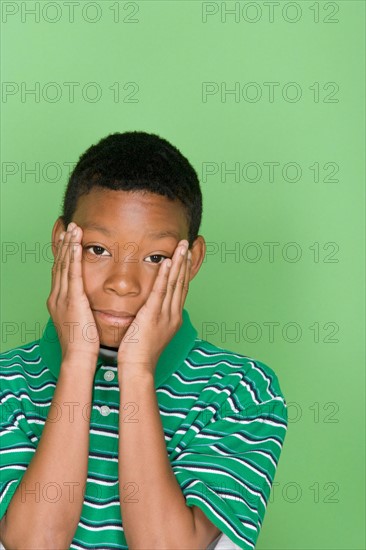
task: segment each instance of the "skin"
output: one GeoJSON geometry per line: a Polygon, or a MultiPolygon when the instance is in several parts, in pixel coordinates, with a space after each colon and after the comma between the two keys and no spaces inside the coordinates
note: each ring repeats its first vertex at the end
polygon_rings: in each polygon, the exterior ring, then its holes
{"type": "Polygon", "coordinates": [[[158,195],[108,190],[93,188],[89,194],[79,198],[72,222],[66,229],[60,217],[54,224],[52,238],[55,261],[52,271],[52,286],[47,306],[58,331],[63,357],[61,371],[67,372],[71,363],[91,374],[95,370],[100,344],[118,349],[118,378],[120,387],[119,464],[120,505],[127,542],[130,548],[168,549],[179,548],[204,548],[221,533],[197,506],[187,507],[183,494],[170,465],[154,386],[154,374],[159,356],[182,324],[182,313],[190,282],[197,274],[202,264],[206,250],[204,238],[198,235],[188,253],[188,225],[182,204],[158,195]],[[127,311],[136,315],[129,326],[117,325],[97,312],[101,309],[127,311]],[[133,402],[140,414],[136,423],[124,422],[124,411],[133,402]],[[131,505],[125,494],[132,481],[139,490],[138,502],[131,505]],[[174,231],[175,235],[157,239],[148,233],[161,230],[174,231]],[[141,441],[151,441],[145,452],[141,454],[141,441]],[[105,232],[90,227],[91,222],[104,228],[105,232]],[[170,263],[161,256],[171,259],[170,263]]]}
{"type": "MultiPolygon", "coordinates": [[[[47,306],[57,329],[62,351],[62,363],[52,403],[61,414],[58,422],[47,421],[35,454],[0,523],[1,539],[6,548],[20,548],[56,550],[69,547],[79,520],[84,498],[83,490],[88,472],[89,424],[80,413],[70,422],[68,404],[77,402],[82,408],[90,402],[100,344],[118,348],[118,379],[120,392],[119,457],[118,467],[121,514],[128,547],[136,549],[162,550],[206,548],[221,532],[197,506],[188,507],[170,464],[154,384],[154,373],[159,355],[181,325],[183,305],[187,295],[189,283],[199,271],[206,251],[204,237],[198,236],[191,248],[191,259],[184,246],[184,255],[179,253],[188,235],[188,226],[181,204],[157,195],[106,190],[94,188],[89,194],[79,198],[72,222],[66,232],[60,217],[54,224],[52,236],[55,261],[52,270],[52,284],[47,306]],[[22,498],[21,487],[44,486],[51,482],[62,486],[72,481],[75,492],[71,502],[67,491],[62,491],[61,498],[51,504],[45,499],[22,498]],[[112,322],[96,313],[97,308],[129,311],[137,316],[129,326],[115,328],[112,322]],[[154,241],[148,231],[174,230],[176,236],[154,241]],[[92,221],[108,230],[108,234],[87,227],[92,221]],[[167,268],[161,257],[152,257],[156,253],[172,259],[172,266],[167,268]],[[132,404],[138,422],[127,422],[132,404]],[[149,442],[142,454],[141,441],[149,442]],[[129,498],[131,485],[136,498],[129,498]],[[92,244],[104,249],[92,249],[92,244]],[[79,383],[75,384],[75,369],[79,383]]],[[[52,405],[47,420],[54,416],[52,405]]]]}
{"type": "Polygon", "coordinates": [[[180,325],[179,321],[190,282],[197,274],[202,264],[206,249],[204,238],[198,235],[191,248],[191,261],[186,255],[181,262],[177,248],[181,241],[188,239],[188,225],[183,208],[179,201],[172,202],[165,197],[150,193],[144,194],[93,188],[89,194],[79,198],[73,220],[77,233],[73,236],[65,230],[62,219],[58,218],[53,227],[52,238],[55,261],[53,272],[53,285],[47,305],[56,326],[62,329],[60,341],[65,356],[71,353],[85,354],[97,357],[100,344],[119,349],[119,357],[137,363],[154,362],[180,325]],[[137,315],[131,326],[119,326],[97,313],[98,309],[126,311],[137,315]],[[67,309],[65,298],[69,295],[73,301],[73,288],[68,289],[66,272],[69,264],[76,281],[74,292],[80,304],[67,309]],[[166,280],[168,291],[161,316],[162,303],[154,299],[154,282],[159,286],[166,280]],[[173,265],[169,278],[161,256],[177,259],[182,271],[173,265]],[[147,234],[153,231],[160,231],[165,229],[176,232],[176,237],[168,236],[158,239],[147,234]],[[105,227],[109,234],[87,227],[92,223],[105,227]],[[162,346],[153,349],[157,342],[152,340],[158,335],[162,346]],[[182,285],[178,284],[173,292],[177,277],[181,279],[182,285]],[[154,331],[150,330],[152,321],[154,325],[154,331]],[[146,305],[149,298],[152,306],[146,305]],[[149,323],[148,331],[143,329],[149,323]],[[79,321],[79,326],[72,326],[79,321]],[[168,338],[161,339],[162,334],[168,338]],[[186,262],[190,262],[189,270],[186,262]],[[132,341],[138,339],[138,344],[132,341]]]}

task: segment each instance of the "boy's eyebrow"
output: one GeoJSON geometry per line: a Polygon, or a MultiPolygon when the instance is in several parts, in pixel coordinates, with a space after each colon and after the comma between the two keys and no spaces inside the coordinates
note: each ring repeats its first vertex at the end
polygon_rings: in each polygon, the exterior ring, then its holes
{"type": "MultiPolygon", "coordinates": [[[[163,230],[161,231],[153,231],[148,233],[148,236],[155,237],[156,239],[160,239],[169,236],[175,238],[180,239],[180,237],[179,233],[173,230],[163,230]]],[[[112,234],[111,233],[108,229],[93,222],[88,222],[90,223],[83,224],[83,229],[93,229],[101,232],[105,234],[110,236],[112,234]]]]}
{"type": "Polygon", "coordinates": [[[165,238],[163,237],[170,236],[179,239],[180,239],[180,237],[179,233],[173,230],[162,230],[164,231],[149,232],[148,235],[154,237],[155,237],[158,239],[165,238]]]}
{"type": "Polygon", "coordinates": [[[101,232],[108,235],[111,235],[111,233],[108,229],[93,222],[88,222],[90,223],[85,223],[82,228],[85,229],[93,229],[101,232]]]}

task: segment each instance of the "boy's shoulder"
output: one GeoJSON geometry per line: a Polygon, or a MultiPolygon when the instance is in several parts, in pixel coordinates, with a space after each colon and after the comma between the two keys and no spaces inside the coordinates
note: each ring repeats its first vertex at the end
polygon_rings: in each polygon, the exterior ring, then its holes
{"type": "MultiPolygon", "coordinates": [[[[266,401],[268,397],[279,398],[286,403],[275,371],[264,362],[253,357],[242,354],[214,344],[206,340],[196,337],[192,347],[184,362],[191,368],[199,370],[199,374],[219,377],[229,385],[233,384],[237,385],[239,375],[242,385],[248,385],[254,388],[259,401],[266,401]]],[[[42,356],[40,350],[40,339],[0,352],[0,370],[3,381],[12,376],[15,371],[30,372],[32,366],[36,367],[42,363],[42,356]]]]}
{"type": "Polygon", "coordinates": [[[34,390],[34,385],[35,381],[45,383],[47,388],[51,380],[49,379],[48,370],[43,363],[40,351],[40,340],[35,340],[0,353],[0,398],[1,404],[7,403],[9,399],[13,398],[17,401],[20,396],[26,394],[31,395],[34,390]]]}
{"type": "Polygon", "coordinates": [[[8,350],[4,351],[0,353],[0,368],[9,368],[21,364],[28,364],[35,361],[41,359],[40,350],[40,339],[18,346],[14,347],[8,350]]]}
{"type": "Polygon", "coordinates": [[[238,373],[242,378],[243,384],[253,384],[258,392],[258,396],[260,400],[267,400],[269,395],[275,398],[280,398],[286,404],[279,382],[278,378],[274,370],[262,361],[250,356],[245,355],[214,344],[206,340],[196,337],[195,342],[186,360],[194,366],[206,366],[211,369],[213,373],[219,373],[220,376],[238,378],[238,373]]]}

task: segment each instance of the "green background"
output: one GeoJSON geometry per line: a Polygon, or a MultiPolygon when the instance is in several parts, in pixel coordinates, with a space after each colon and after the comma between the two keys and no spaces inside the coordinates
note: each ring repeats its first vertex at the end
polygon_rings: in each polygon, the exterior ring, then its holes
{"type": "Polygon", "coordinates": [[[40,18],[26,11],[37,8],[35,2],[2,2],[2,141],[1,226],[2,234],[1,347],[3,351],[38,338],[49,315],[45,304],[50,288],[51,252],[49,246],[52,226],[59,213],[69,168],[91,144],[113,131],[140,130],[157,133],[172,142],[189,158],[200,177],[204,199],[204,215],[200,233],[205,237],[210,253],[190,288],[186,306],[200,335],[215,344],[261,360],[276,372],[288,405],[289,427],[257,549],[364,549],[365,486],[364,403],[364,180],[365,150],[364,65],[365,7],[364,1],[312,2],[279,2],[271,19],[268,5],[257,2],[181,2],[155,1],[129,2],[78,2],[73,18],[63,2],[40,2],[40,18]],[[66,82],[76,82],[74,102],[70,100],[66,82]],[[39,97],[23,92],[39,85],[39,97]],[[269,95],[269,82],[276,82],[273,99],[269,95]],[[210,83],[211,95],[203,95],[204,83],[210,83]],[[271,180],[268,164],[278,163],[271,180]],[[223,174],[237,165],[239,174],[223,174]],[[102,96],[93,102],[96,88],[102,96]],[[268,243],[275,243],[273,257],[268,243]],[[224,94],[236,88],[238,95],[224,94]],[[118,85],[120,97],[113,95],[118,85]],[[237,255],[224,252],[236,249],[237,255]]]}

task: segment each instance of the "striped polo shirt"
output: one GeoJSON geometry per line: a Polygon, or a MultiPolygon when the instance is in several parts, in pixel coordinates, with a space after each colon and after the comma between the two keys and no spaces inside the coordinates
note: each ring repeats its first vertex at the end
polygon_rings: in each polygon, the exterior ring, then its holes
{"type": "MultiPolygon", "coordinates": [[[[199,337],[190,320],[188,312],[183,309],[183,324],[160,355],[155,373],[155,388],[170,464],[189,506],[196,505],[238,547],[246,550],[254,548],[260,531],[287,428],[287,406],[274,371],[262,362],[217,346],[199,337]]],[[[4,514],[38,446],[53,397],[61,365],[61,349],[54,324],[50,317],[41,338],[0,355],[1,405],[0,519],[4,514]]],[[[81,516],[70,549],[127,549],[120,509],[118,471],[119,395],[117,365],[115,361],[99,354],[88,416],[90,420],[90,441],[87,482],[81,516]]]]}

